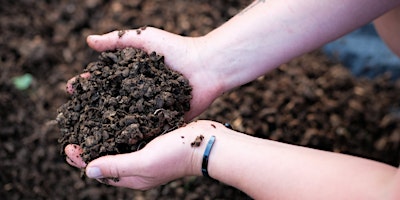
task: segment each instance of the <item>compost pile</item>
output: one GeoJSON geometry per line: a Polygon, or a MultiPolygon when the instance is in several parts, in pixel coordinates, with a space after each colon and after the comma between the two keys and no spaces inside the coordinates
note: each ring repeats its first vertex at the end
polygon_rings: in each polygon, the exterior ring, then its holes
{"type": "MultiPolygon", "coordinates": [[[[197,36],[206,34],[223,23],[250,3],[250,0],[240,1],[236,0],[168,1],[117,0],[113,1],[90,0],[4,1],[0,7],[0,180],[0,198],[5,199],[179,199],[250,199],[246,195],[236,189],[210,179],[199,177],[186,177],[147,191],[139,191],[123,188],[111,187],[80,176],[79,170],[65,163],[65,157],[60,155],[60,146],[58,140],[62,134],[55,120],[58,114],[57,109],[72,97],[65,92],[65,83],[71,78],[80,74],[89,63],[96,60],[99,54],[90,49],[84,41],[88,34],[101,34],[116,30],[125,30],[149,25],[182,35],[197,36]],[[22,77],[28,73],[34,78],[27,89],[15,87],[15,77],[22,77]]],[[[255,136],[315,148],[355,155],[380,161],[398,167],[400,159],[400,121],[399,117],[400,87],[399,81],[391,80],[387,75],[370,79],[355,77],[342,65],[331,62],[319,51],[301,56],[260,78],[239,88],[234,89],[216,100],[199,118],[231,123],[234,129],[255,136]]],[[[110,111],[106,114],[104,109],[102,117],[112,119],[121,115],[110,111]]],[[[160,110],[151,109],[150,113],[161,114],[160,110]]],[[[84,89],[77,85],[77,90],[84,89]]],[[[82,79],[77,82],[90,81],[82,79]]]]}
{"type": "Polygon", "coordinates": [[[79,77],[72,85],[72,99],[58,109],[57,121],[60,127],[62,136],[59,141],[64,148],[67,144],[80,144],[83,150],[82,159],[87,162],[104,155],[132,152],[137,150],[155,137],[181,127],[184,123],[184,113],[190,109],[191,87],[188,80],[178,73],[165,66],[163,57],[153,52],[149,55],[140,49],[126,48],[112,52],[103,52],[99,58],[99,62],[91,62],[83,72],[90,73],[89,78],[79,77]]]}

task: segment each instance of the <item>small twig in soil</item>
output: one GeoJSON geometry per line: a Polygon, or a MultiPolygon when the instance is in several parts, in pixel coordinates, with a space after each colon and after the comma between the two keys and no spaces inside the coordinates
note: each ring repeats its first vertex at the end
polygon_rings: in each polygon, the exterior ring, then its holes
{"type": "Polygon", "coordinates": [[[139,150],[147,144],[147,142],[143,141],[138,145],[137,150],[138,151],[139,150]]]}
{"type": "Polygon", "coordinates": [[[178,128],[179,127],[175,126],[171,128],[163,131],[160,135],[162,135],[171,131],[178,128]]]}
{"type": "Polygon", "coordinates": [[[161,108],[160,109],[156,109],[153,114],[156,115],[160,112],[166,110],[161,108]]]}

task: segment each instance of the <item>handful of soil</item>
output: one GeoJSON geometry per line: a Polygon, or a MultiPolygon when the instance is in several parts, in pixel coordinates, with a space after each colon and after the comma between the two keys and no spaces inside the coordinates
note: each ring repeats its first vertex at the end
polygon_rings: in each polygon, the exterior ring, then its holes
{"type": "Polygon", "coordinates": [[[184,113],[190,109],[191,92],[192,88],[187,80],[180,74],[168,68],[164,63],[163,57],[154,53],[148,54],[141,50],[132,48],[100,53],[99,61],[90,63],[84,71],[90,73],[90,78],[84,78],[80,77],[72,84],[74,91],[70,100],[59,108],[57,119],[61,132],[59,142],[63,148],[68,144],[79,144],[83,150],[82,157],[85,162],[89,162],[101,156],[106,155],[124,153],[135,151],[154,138],[184,125],[184,113]]]}

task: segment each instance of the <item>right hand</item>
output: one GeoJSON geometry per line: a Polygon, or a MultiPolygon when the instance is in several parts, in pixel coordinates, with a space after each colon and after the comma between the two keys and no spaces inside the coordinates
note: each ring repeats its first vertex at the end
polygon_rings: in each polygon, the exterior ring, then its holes
{"type": "Polygon", "coordinates": [[[65,151],[67,155],[67,161],[69,164],[79,168],[86,168],[86,175],[90,178],[94,178],[102,182],[103,178],[119,178],[119,181],[113,181],[109,179],[105,183],[115,186],[126,187],[134,189],[146,190],[173,180],[187,176],[202,176],[201,167],[203,154],[206,147],[207,142],[211,136],[211,133],[217,134],[226,130],[222,124],[211,121],[202,120],[194,122],[163,135],[157,137],[140,150],[135,152],[115,155],[109,155],[98,158],[87,164],[81,159],[82,148],[77,145],[71,144],[66,146],[65,151]],[[199,146],[192,147],[191,143],[200,135],[203,135],[204,141],[200,142],[199,146]]]}

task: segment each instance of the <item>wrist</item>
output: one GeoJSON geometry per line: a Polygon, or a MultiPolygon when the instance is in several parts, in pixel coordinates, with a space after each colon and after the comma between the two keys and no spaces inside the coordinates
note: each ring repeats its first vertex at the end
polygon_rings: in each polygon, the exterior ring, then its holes
{"type": "Polygon", "coordinates": [[[229,48],[224,43],[220,42],[221,39],[224,40],[212,32],[202,37],[199,37],[197,41],[199,48],[199,59],[203,66],[204,72],[209,73],[205,77],[206,82],[210,82],[214,85],[213,88],[209,88],[215,90],[215,98],[227,91],[233,88],[229,80],[231,76],[230,73],[232,70],[233,65],[230,63],[232,59],[229,48]]]}
{"type": "MultiPolygon", "coordinates": [[[[201,120],[202,121],[197,121],[190,124],[185,127],[190,132],[189,141],[192,141],[188,145],[189,149],[186,163],[188,163],[186,175],[191,176],[203,176],[202,170],[203,166],[203,161],[205,150],[206,152],[207,145],[210,140],[212,136],[215,136],[215,140],[214,144],[217,143],[218,137],[221,133],[218,129],[226,128],[222,124],[215,122],[211,121],[201,120]]],[[[213,152],[212,147],[208,154],[209,158],[208,162],[212,162],[213,158],[213,152]]]]}
{"type": "Polygon", "coordinates": [[[255,39],[249,39],[247,35],[233,29],[228,25],[224,25],[204,36],[204,49],[210,50],[204,52],[204,59],[210,65],[210,69],[216,76],[216,80],[220,81],[220,87],[222,92],[225,92],[254,80],[267,72],[267,71],[276,67],[270,60],[265,59],[267,51],[263,50],[262,41],[255,39]],[[239,34],[225,34],[233,30],[239,34]]]}
{"type": "Polygon", "coordinates": [[[186,38],[188,46],[186,47],[190,52],[189,57],[186,58],[186,62],[181,65],[186,67],[179,70],[189,81],[192,88],[192,93],[191,108],[189,112],[185,116],[185,120],[190,121],[198,115],[202,113],[211,103],[225,91],[223,88],[223,80],[218,72],[218,68],[210,59],[209,55],[209,51],[213,51],[208,49],[207,40],[204,35],[204,37],[196,37],[186,38]]]}

